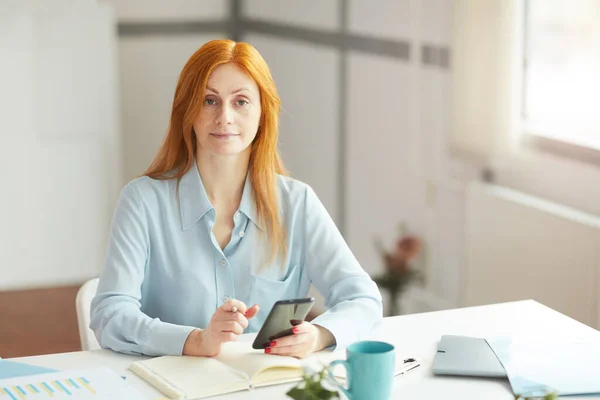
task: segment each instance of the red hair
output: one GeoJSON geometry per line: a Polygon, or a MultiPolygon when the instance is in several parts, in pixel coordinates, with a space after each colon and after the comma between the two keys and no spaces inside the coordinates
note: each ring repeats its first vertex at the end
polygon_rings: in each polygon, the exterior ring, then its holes
{"type": "Polygon", "coordinates": [[[154,160],[144,174],[155,179],[180,179],[193,165],[196,153],[196,139],[193,130],[193,123],[201,111],[205,89],[211,72],[219,65],[233,63],[243,69],[258,85],[261,97],[261,115],[258,132],[252,144],[249,165],[252,190],[258,217],[266,229],[267,236],[271,245],[269,263],[279,253],[285,256],[285,236],[279,208],[277,185],[277,174],[287,174],[278,151],[278,121],[280,110],[280,101],[275,84],[267,64],[257,50],[249,44],[230,40],[214,40],[205,44],[192,55],[182,69],[175,91],[169,127],[164,140],[154,160]]]}

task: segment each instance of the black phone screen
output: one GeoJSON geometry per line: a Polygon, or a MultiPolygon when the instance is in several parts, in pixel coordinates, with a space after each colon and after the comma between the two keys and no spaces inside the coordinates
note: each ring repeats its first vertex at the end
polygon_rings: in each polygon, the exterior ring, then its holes
{"type": "Polygon", "coordinates": [[[252,345],[254,349],[263,349],[269,346],[271,341],[281,337],[291,335],[293,326],[302,323],[315,302],[315,298],[303,298],[301,299],[282,300],[276,302],[273,306],[252,345]]]}

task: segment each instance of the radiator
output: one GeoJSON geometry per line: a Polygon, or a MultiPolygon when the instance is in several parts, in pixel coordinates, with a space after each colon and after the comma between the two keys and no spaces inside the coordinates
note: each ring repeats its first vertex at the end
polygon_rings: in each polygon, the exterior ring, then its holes
{"type": "Polygon", "coordinates": [[[533,299],[594,328],[600,328],[600,218],[506,188],[477,182],[468,185],[466,192],[466,264],[463,273],[463,304],[467,306],[526,299],[533,299]]]}

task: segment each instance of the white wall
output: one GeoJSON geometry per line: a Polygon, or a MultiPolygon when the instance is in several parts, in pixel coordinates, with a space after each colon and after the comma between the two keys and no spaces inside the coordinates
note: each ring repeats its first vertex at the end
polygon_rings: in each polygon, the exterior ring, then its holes
{"type": "Polygon", "coordinates": [[[381,271],[381,261],[374,245],[374,239],[380,236],[388,245],[397,234],[397,223],[407,221],[412,230],[423,234],[425,226],[424,178],[422,164],[421,143],[422,135],[418,135],[418,105],[419,93],[416,83],[418,71],[415,63],[361,54],[351,54],[349,58],[348,89],[348,125],[347,190],[346,195],[348,203],[347,218],[348,223],[347,238],[351,247],[366,270],[372,273],[381,271]]]}
{"type": "Polygon", "coordinates": [[[3,184],[0,206],[0,277],[0,290],[18,288],[59,285],[78,282],[98,274],[101,267],[112,208],[121,184],[121,150],[118,120],[116,49],[113,15],[108,7],[91,2],[54,1],[51,5],[44,1],[0,2],[0,107],[3,111],[0,120],[0,174],[3,184]]]}
{"type": "MultiPolygon", "coordinates": [[[[464,183],[476,178],[478,171],[460,160],[450,158],[447,149],[451,111],[451,82],[450,78],[452,61],[450,56],[450,69],[441,69],[427,64],[421,68],[418,78],[419,106],[419,129],[422,134],[423,173],[425,177],[425,202],[428,206],[426,214],[426,226],[429,290],[436,297],[431,304],[441,308],[460,305],[463,271],[465,263],[465,237],[464,232],[465,206],[464,183]]],[[[431,44],[450,49],[452,26],[452,1],[442,0],[427,0],[418,2],[420,17],[417,32],[418,41],[423,44],[431,44]]]]}
{"type": "Polygon", "coordinates": [[[327,30],[336,30],[340,28],[339,8],[341,0],[329,0],[325,1],[319,0],[286,1],[260,0],[246,0],[240,2],[242,7],[241,14],[247,19],[275,22],[289,26],[313,28],[327,30]]]}
{"type": "Polygon", "coordinates": [[[526,149],[521,156],[508,157],[499,162],[496,172],[498,184],[507,186],[531,194],[596,215],[600,216],[600,166],[588,164],[573,159],[565,158],[548,153],[531,149],[526,149]]]}
{"type": "Polygon", "coordinates": [[[223,20],[229,17],[229,1],[213,0],[171,0],[167,1],[161,0],[95,0],[111,4],[114,9],[117,19],[120,23],[127,22],[148,23],[157,22],[161,23],[168,22],[194,22],[212,20],[223,20]]]}
{"type": "Polygon", "coordinates": [[[468,246],[466,258],[468,262],[464,282],[464,304],[468,306],[533,298],[550,307],[594,328],[600,327],[599,311],[600,303],[600,218],[502,187],[474,182],[467,189],[466,227],[468,246]]]}

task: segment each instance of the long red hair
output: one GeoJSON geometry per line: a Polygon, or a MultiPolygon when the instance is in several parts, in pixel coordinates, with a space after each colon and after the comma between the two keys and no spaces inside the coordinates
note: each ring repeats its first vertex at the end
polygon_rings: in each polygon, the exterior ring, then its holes
{"type": "Polygon", "coordinates": [[[258,217],[265,227],[268,240],[271,245],[269,263],[273,260],[278,253],[285,255],[286,251],[284,230],[280,213],[277,186],[277,174],[287,175],[278,150],[278,126],[281,100],[278,95],[275,84],[267,64],[257,50],[248,43],[225,40],[214,40],[205,44],[192,55],[183,68],[176,86],[168,131],[156,157],[143,175],[156,179],[180,179],[193,165],[196,153],[196,140],[192,125],[202,109],[205,89],[211,72],[221,64],[234,63],[240,67],[254,79],[260,90],[262,110],[258,132],[251,146],[249,166],[252,191],[258,217]]]}

